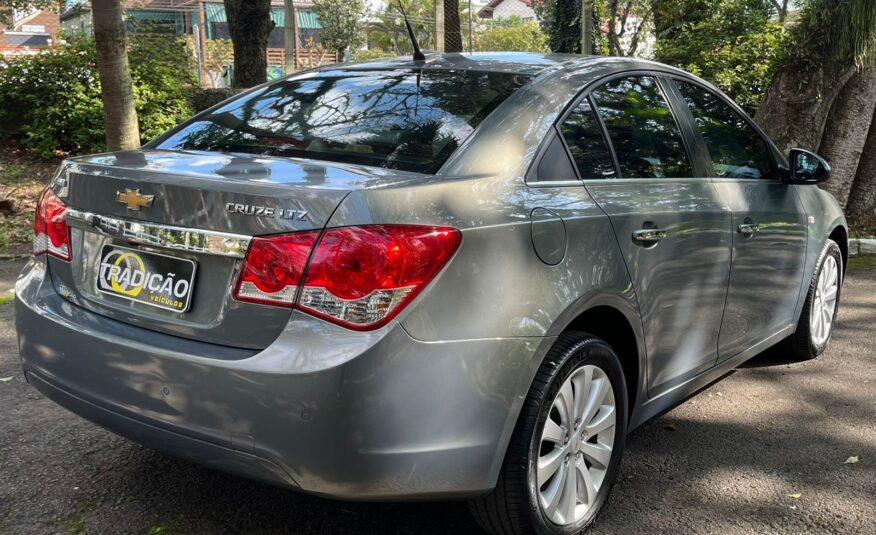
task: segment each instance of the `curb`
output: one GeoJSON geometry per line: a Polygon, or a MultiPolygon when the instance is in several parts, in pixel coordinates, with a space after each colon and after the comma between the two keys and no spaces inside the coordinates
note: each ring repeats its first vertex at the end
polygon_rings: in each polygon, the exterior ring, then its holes
{"type": "Polygon", "coordinates": [[[876,255],[876,238],[853,238],[848,240],[849,254],[850,257],[876,255]]]}

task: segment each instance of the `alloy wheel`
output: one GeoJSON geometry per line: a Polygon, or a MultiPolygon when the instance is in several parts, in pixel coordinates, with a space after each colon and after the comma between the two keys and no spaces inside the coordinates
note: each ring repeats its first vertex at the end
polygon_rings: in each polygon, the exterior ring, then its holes
{"type": "Polygon", "coordinates": [[[616,404],[614,392],[608,377],[602,369],[593,365],[584,365],[573,372],[565,381],[555,397],[541,433],[536,473],[540,506],[547,517],[553,522],[560,525],[572,524],[583,518],[594,504],[607,472],[615,442],[616,404]]]}
{"type": "Polygon", "coordinates": [[[826,256],[824,263],[820,271],[810,309],[810,329],[813,345],[822,346],[830,336],[837,302],[839,283],[839,269],[838,264],[834,256],[826,256]]]}

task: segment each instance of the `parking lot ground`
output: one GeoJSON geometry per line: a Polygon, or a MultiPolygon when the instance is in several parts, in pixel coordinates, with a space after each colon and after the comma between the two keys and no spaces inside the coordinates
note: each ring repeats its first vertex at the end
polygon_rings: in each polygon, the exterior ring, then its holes
{"type": "MultiPolygon", "coordinates": [[[[839,320],[830,349],[816,361],[786,363],[780,351],[770,351],[665,415],[631,434],[617,484],[594,533],[783,533],[876,533],[876,263],[863,261],[851,267],[845,285],[839,320]]],[[[334,534],[462,534],[478,532],[463,503],[393,504],[343,503],[312,497],[219,473],[143,448],[72,415],[41,396],[24,382],[18,359],[13,324],[13,305],[4,297],[22,263],[0,262],[0,535],[50,534],[334,534]]]]}

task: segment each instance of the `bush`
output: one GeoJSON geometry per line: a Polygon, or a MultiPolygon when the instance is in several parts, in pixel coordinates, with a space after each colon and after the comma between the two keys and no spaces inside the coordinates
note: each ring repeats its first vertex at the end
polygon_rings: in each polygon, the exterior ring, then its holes
{"type": "Polygon", "coordinates": [[[352,61],[367,61],[394,57],[395,55],[390,52],[377,48],[369,49],[357,51],[352,54],[352,61]]]}
{"type": "MultiPolygon", "coordinates": [[[[17,137],[44,158],[60,152],[69,153],[85,153],[105,150],[103,112],[93,37],[74,37],[69,43],[40,54],[12,59],[0,71],[0,137],[17,137]]],[[[197,81],[182,39],[170,35],[136,34],[130,38],[129,58],[141,136],[144,141],[153,138],[192,115],[192,107],[188,96],[197,81]]]]}
{"type": "Polygon", "coordinates": [[[519,17],[513,16],[492,23],[477,39],[476,48],[481,51],[514,51],[545,52],[549,51],[547,35],[536,22],[524,23],[519,17]]]}

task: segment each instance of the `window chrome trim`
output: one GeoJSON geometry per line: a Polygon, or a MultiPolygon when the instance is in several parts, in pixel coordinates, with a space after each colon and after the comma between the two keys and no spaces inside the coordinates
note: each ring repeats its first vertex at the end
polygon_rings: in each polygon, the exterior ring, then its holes
{"type": "Polygon", "coordinates": [[[251,240],[251,236],[165,225],[150,222],[134,221],[110,217],[75,209],[69,207],[66,211],[68,223],[79,228],[89,229],[109,237],[123,240],[129,243],[144,245],[166,249],[238,258],[244,258],[251,240]]]}

